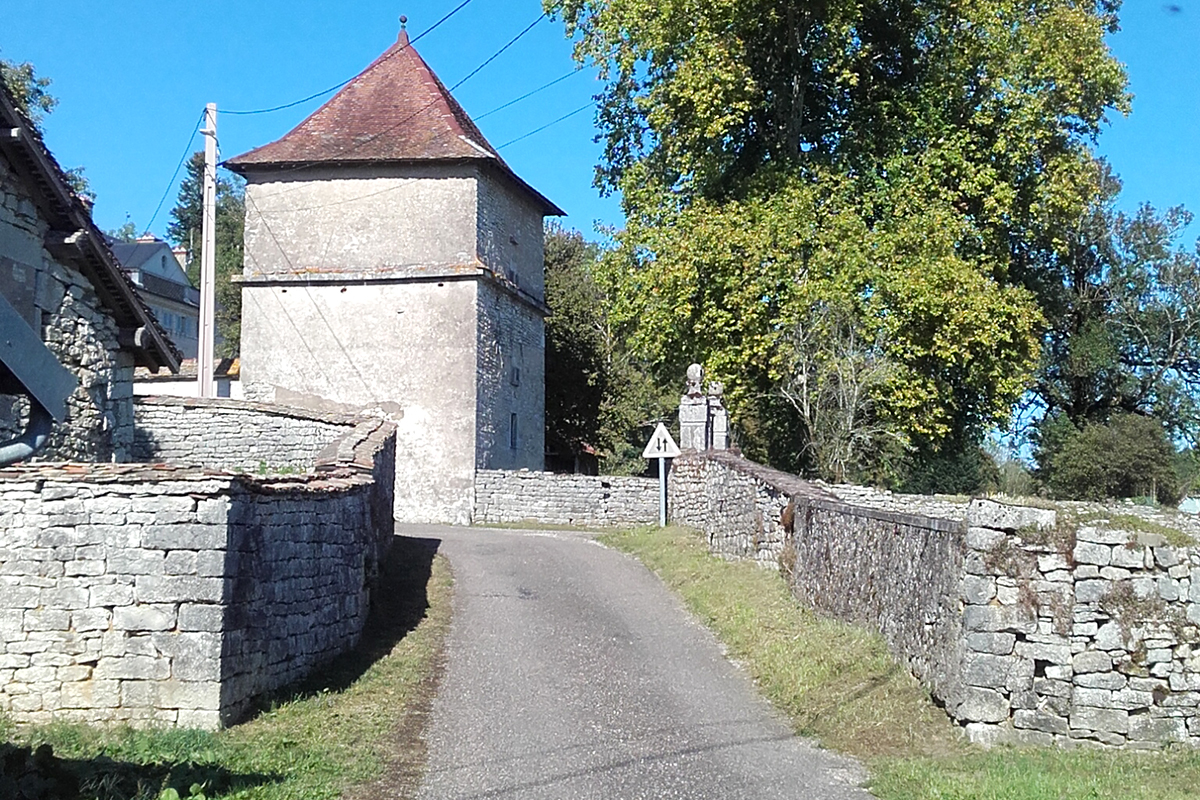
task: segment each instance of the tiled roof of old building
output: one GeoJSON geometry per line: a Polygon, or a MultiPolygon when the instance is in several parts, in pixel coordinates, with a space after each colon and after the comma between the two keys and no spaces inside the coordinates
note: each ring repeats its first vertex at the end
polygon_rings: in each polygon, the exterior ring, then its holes
{"type": "Polygon", "coordinates": [[[225,165],[238,173],[266,169],[301,169],[308,166],[431,161],[483,161],[495,165],[543,205],[547,214],[562,215],[560,209],[515,175],[451,94],[409,42],[403,30],[394,44],[323,106],[280,139],[225,161],[225,165]]]}
{"type": "Polygon", "coordinates": [[[93,221],[91,213],[71,187],[64,171],[46,147],[38,130],[26,116],[4,83],[0,80],[0,125],[5,134],[0,140],[0,155],[8,159],[51,231],[47,238],[47,250],[54,248],[56,259],[75,268],[85,276],[94,287],[101,301],[127,337],[122,346],[130,351],[139,365],[177,369],[182,354],[159,323],[113,255],[106,238],[93,221]]]}

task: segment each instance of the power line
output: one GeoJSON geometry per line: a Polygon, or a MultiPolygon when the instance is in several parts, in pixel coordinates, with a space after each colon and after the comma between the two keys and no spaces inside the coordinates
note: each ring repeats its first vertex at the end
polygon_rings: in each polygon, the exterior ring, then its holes
{"type": "Polygon", "coordinates": [[[197,133],[200,122],[204,119],[204,112],[201,113],[196,122],[192,127],[192,132],[188,139],[183,153],[151,218],[147,224],[143,232],[143,236],[149,232],[169,195],[182,166],[191,154],[191,147],[197,133]]]}
{"type": "MultiPolygon", "coordinates": [[[[336,91],[346,86],[358,77],[357,73],[347,80],[304,98],[285,104],[264,109],[223,111],[222,114],[235,115],[254,115],[270,113],[291,108],[305,103],[336,91]]],[[[393,57],[414,44],[440,26],[469,4],[473,0],[465,0],[431,26],[412,39],[403,47],[399,48],[387,56],[384,61],[393,57]]]]}
{"type": "Polygon", "coordinates": [[[527,133],[517,137],[503,144],[495,149],[499,150],[523,140],[533,136],[586,110],[592,107],[592,102],[589,102],[578,108],[550,122],[527,133]]]}
{"type": "Polygon", "coordinates": [[[519,97],[480,115],[473,118],[476,122],[533,96],[583,71],[582,69],[574,69],[569,72],[550,82],[519,97]]]}
{"type": "MultiPolygon", "coordinates": [[[[272,176],[279,177],[320,166],[326,161],[336,159],[368,145],[376,139],[403,126],[437,104],[441,98],[435,98],[386,129],[366,137],[332,154],[321,161],[303,163],[290,168],[273,172],[272,176]]],[[[476,75],[514,45],[538,24],[548,17],[544,11],[531,23],[478,66],[450,87],[446,92],[451,93],[476,75]]]]}

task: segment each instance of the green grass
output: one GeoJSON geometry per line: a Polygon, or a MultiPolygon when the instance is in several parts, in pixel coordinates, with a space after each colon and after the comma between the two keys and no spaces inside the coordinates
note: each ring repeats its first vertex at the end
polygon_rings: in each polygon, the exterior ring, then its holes
{"type": "Polygon", "coordinates": [[[798,734],[813,737],[826,747],[860,757],[869,768],[871,791],[884,800],[1070,800],[1088,798],[1180,800],[1200,796],[1200,753],[1182,751],[1154,754],[1083,750],[1019,750],[1001,748],[988,752],[969,744],[915,680],[889,654],[880,635],[821,617],[797,605],[779,574],[745,563],[728,562],[709,555],[702,536],[682,528],[646,528],[603,535],[602,542],[637,556],[683,598],[688,607],[724,641],[730,657],[742,664],[768,699],[788,716],[798,734]]]}
{"type": "Polygon", "coordinates": [[[76,774],[86,800],[118,800],[183,796],[269,800],[380,796],[374,786],[400,787],[399,797],[414,795],[426,756],[421,732],[436,688],[450,616],[451,575],[444,557],[435,557],[428,542],[398,539],[388,566],[384,587],[360,646],[294,690],[289,697],[276,699],[245,723],[221,731],[108,729],[62,724],[22,729],[0,726],[3,738],[34,746],[50,744],[61,768],[76,774]]]}

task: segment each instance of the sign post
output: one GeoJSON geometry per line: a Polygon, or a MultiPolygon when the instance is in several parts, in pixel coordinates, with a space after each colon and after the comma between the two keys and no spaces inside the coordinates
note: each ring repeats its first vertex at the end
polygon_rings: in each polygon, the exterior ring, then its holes
{"type": "Polygon", "coordinates": [[[682,452],[663,423],[659,423],[643,453],[643,457],[648,459],[657,458],[660,484],[660,512],[659,517],[660,527],[665,527],[667,523],[667,486],[666,463],[667,459],[677,457],[682,452]]]}

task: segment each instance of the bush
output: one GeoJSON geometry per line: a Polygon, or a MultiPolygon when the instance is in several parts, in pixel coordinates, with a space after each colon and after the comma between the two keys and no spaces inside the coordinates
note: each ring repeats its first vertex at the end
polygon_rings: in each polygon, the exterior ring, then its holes
{"type": "Polygon", "coordinates": [[[1153,497],[1161,503],[1173,505],[1179,502],[1179,483],[1175,468],[1176,453],[1160,421],[1151,417],[1129,414],[1113,416],[1107,424],[1086,424],[1081,430],[1059,423],[1048,425],[1039,456],[1041,477],[1054,496],[1063,499],[1087,499],[1153,497]]]}

